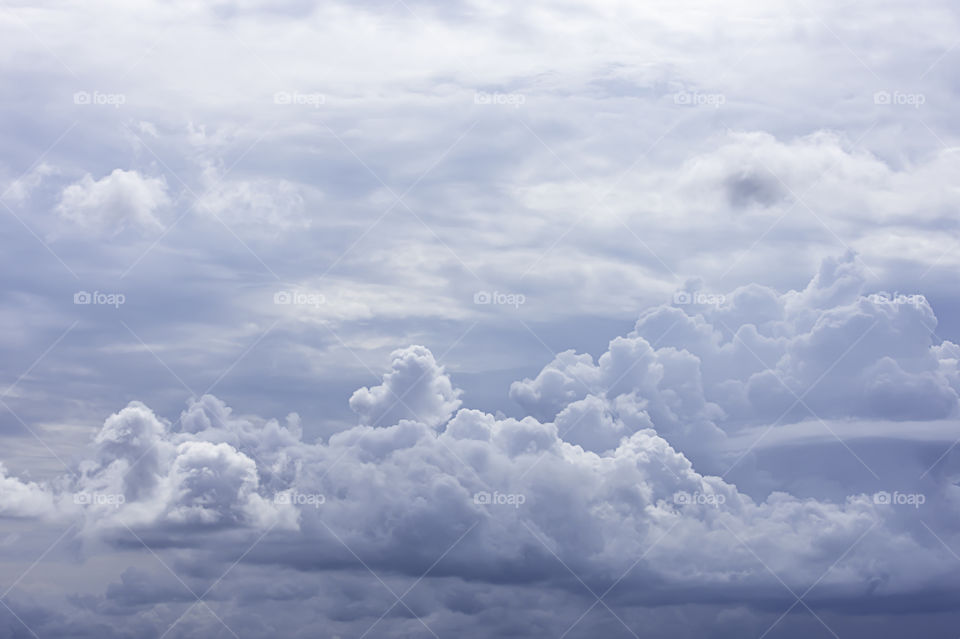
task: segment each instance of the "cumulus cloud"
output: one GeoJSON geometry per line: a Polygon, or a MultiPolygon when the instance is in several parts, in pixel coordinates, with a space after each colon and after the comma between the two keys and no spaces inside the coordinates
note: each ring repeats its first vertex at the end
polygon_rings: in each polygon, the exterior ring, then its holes
{"type": "Polygon", "coordinates": [[[692,457],[715,451],[722,435],[759,423],[792,423],[805,418],[866,417],[898,419],[939,419],[956,417],[958,409],[954,344],[935,337],[936,318],[924,296],[865,291],[865,279],[857,257],[850,252],[840,259],[827,259],[806,288],[781,294],[757,285],[742,286],[728,295],[707,293],[694,287],[680,293],[677,304],[644,310],[630,336],[614,339],[595,365],[589,354],[562,353],[534,378],[513,383],[510,396],[538,419],[551,419],[565,411],[590,398],[607,404],[614,418],[625,408],[634,419],[650,420],[659,433],[692,457]]]}
{"type": "Polygon", "coordinates": [[[364,387],[356,391],[350,398],[350,406],[360,417],[362,423],[376,426],[393,424],[402,419],[416,420],[432,427],[440,427],[461,404],[459,396],[462,392],[453,387],[450,380],[429,350],[422,346],[413,346],[392,352],[392,370],[384,376],[382,384],[371,388],[364,387]]]}
{"type": "MultiPolygon", "coordinates": [[[[632,334],[614,339],[599,358],[563,352],[534,378],[514,383],[510,395],[535,415],[516,419],[460,407],[459,391],[428,349],[418,345],[396,351],[380,385],[358,390],[349,400],[361,423],[314,443],[304,442],[298,415],[281,422],[237,414],[210,394],[193,401],[173,424],[160,418],[136,401],[105,420],[77,474],[44,485],[4,475],[0,511],[8,516],[73,521],[85,541],[86,561],[94,560],[100,545],[128,548],[138,540],[188,552],[212,575],[248,550],[249,571],[340,573],[359,557],[374,572],[418,578],[447,550],[430,592],[453,579],[466,598],[481,597],[488,586],[546,588],[558,601],[580,590],[571,573],[594,589],[617,588],[616,601],[627,607],[719,602],[746,606],[791,604],[790,591],[768,598],[772,588],[802,592],[816,582],[823,606],[914,597],[932,584],[956,581],[944,547],[929,543],[912,510],[860,493],[839,500],[800,498],[776,490],[757,500],[717,475],[697,469],[718,464],[726,435],[756,421],[771,424],[790,397],[776,393],[771,376],[802,386],[818,377],[852,345],[864,346],[841,365],[828,390],[806,394],[810,402],[826,413],[853,416],[884,412],[883,400],[905,408],[885,418],[932,419],[956,411],[957,347],[949,342],[933,345],[923,323],[933,318],[928,305],[901,305],[862,296],[853,255],[828,261],[806,289],[782,294],[755,286],[737,290],[713,309],[666,306],[643,312],[632,334]],[[754,362],[753,347],[767,355],[770,368],[754,362]]],[[[178,599],[148,573],[127,572],[88,606],[124,605],[140,610],[136,622],[160,629],[162,622],[144,611],[178,599]]],[[[418,613],[437,621],[450,614],[470,614],[470,604],[421,598],[418,613]]],[[[318,600],[317,589],[291,585],[282,598],[318,600]]],[[[379,612],[356,610],[346,617],[374,623],[379,612]]],[[[928,499],[946,505],[957,497],[947,491],[928,499]]]]}
{"type": "Polygon", "coordinates": [[[163,230],[163,224],[157,215],[170,201],[165,178],[143,176],[136,170],[124,170],[118,168],[98,180],[89,174],[85,175],[78,181],[64,188],[56,209],[62,219],[85,231],[113,236],[129,229],[142,233],[155,233],[163,230]]]}
{"type": "MultiPolygon", "coordinates": [[[[77,475],[56,481],[45,501],[51,505],[41,514],[54,519],[81,516],[80,530],[88,539],[125,537],[128,530],[139,530],[147,540],[168,534],[186,534],[230,528],[288,525],[294,516],[291,505],[272,501],[273,495],[263,497],[264,485],[271,483],[268,465],[258,470],[254,457],[263,447],[296,440],[295,435],[273,421],[263,423],[253,445],[243,431],[251,422],[242,419],[230,420],[230,410],[212,396],[205,396],[189,406],[174,427],[140,402],[133,402],[106,420],[93,442],[93,455],[78,464],[77,475]],[[200,434],[194,433],[202,409],[206,426],[200,434]],[[281,436],[273,440],[271,432],[281,436]]],[[[14,495],[38,490],[35,484],[14,483],[14,495]]]]}
{"type": "Polygon", "coordinates": [[[14,477],[10,477],[6,468],[0,463],[0,484],[3,497],[0,501],[0,516],[9,517],[35,517],[47,514],[54,509],[54,501],[52,495],[36,482],[22,481],[14,477]]]}

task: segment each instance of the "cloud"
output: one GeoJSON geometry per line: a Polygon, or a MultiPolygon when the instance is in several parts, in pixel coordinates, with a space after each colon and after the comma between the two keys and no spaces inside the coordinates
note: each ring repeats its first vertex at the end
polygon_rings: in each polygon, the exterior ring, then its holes
{"type": "MultiPolygon", "coordinates": [[[[255,574],[320,573],[346,579],[358,556],[374,572],[418,578],[450,549],[412,605],[435,622],[454,614],[482,614],[474,601],[502,588],[536,588],[558,601],[582,591],[569,572],[597,591],[615,587],[611,600],[628,609],[688,604],[745,606],[755,614],[792,603],[785,585],[797,593],[818,582],[815,605],[830,608],[909,598],[955,579],[944,547],[929,543],[913,509],[857,492],[840,499],[802,498],[776,490],[757,500],[721,477],[697,469],[719,465],[727,435],[757,422],[776,426],[775,415],[790,398],[774,389],[778,377],[802,384],[815,379],[854,344],[828,389],[805,394],[813,407],[848,417],[872,415],[888,419],[939,419],[956,411],[956,345],[932,345],[922,323],[933,319],[928,305],[897,305],[863,296],[853,254],[827,262],[805,289],[781,294],[757,286],[740,289],[716,307],[665,306],[644,311],[631,334],[613,339],[599,359],[564,352],[535,377],[513,384],[510,396],[538,415],[515,419],[460,407],[460,391],[427,348],[418,345],[396,351],[380,385],[358,390],[349,400],[360,422],[316,443],[306,443],[296,414],[281,422],[237,414],[210,394],[191,402],[175,423],[161,419],[137,401],[106,419],[77,475],[39,484],[4,475],[0,512],[10,516],[75,522],[87,562],[110,547],[134,549],[140,544],[191,552],[194,578],[210,581],[246,550],[244,574],[223,597],[226,605],[255,574]],[[772,357],[769,370],[751,361],[750,342],[772,357]],[[460,599],[438,596],[450,582],[461,592],[460,599]]],[[[86,607],[127,606],[140,622],[160,629],[161,604],[183,600],[150,574],[128,570],[86,607]]],[[[322,600],[331,619],[375,622],[376,608],[337,613],[315,588],[294,584],[269,600],[322,600]]],[[[945,487],[922,496],[927,507],[945,507],[959,497],[945,487]]],[[[220,610],[235,622],[243,613],[220,610]]]]}
{"type": "Polygon", "coordinates": [[[22,203],[28,200],[49,177],[58,174],[58,168],[41,161],[36,166],[32,168],[25,174],[12,181],[6,186],[6,190],[2,192],[3,196],[15,202],[22,203]]]}
{"type": "Polygon", "coordinates": [[[198,208],[222,219],[230,225],[249,226],[276,231],[307,228],[311,220],[305,211],[305,199],[302,188],[297,184],[284,179],[224,180],[209,169],[204,176],[209,183],[199,200],[198,208]]]}
{"type": "Polygon", "coordinates": [[[64,189],[56,209],[63,220],[84,231],[113,236],[129,229],[142,233],[155,233],[163,230],[163,224],[157,216],[158,212],[170,204],[166,181],[163,177],[145,177],[135,170],[116,169],[97,181],[89,173],[64,189]]]}
{"type": "Polygon", "coordinates": [[[719,13],[678,5],[396,3],[281,3],[279,10],[257,0],[219,6],[149,3],[126,9],[10,7],[1,123],[11,215],[1,233],[0,354],[17,381],[4,394],[5,465],[0,473],[0,557],[15,586],[0,608],[0,635],[87,636],[231,636],[294,636],[321,629],[332,637],[428,635],[537,636],[809,636],[829,627],[840,636],[948,635],[959,622],[951,548],[960,548],[955,427],[960,379],[955,297],[957,176],[953,8],[944,2],[858,13],[847,4],[734,4],[719,13]],[[79,289],[125,293],[123,309],[70,303],[79,289]],[[876,491],[926,496],[921,508],[874,502],[876,491]],[[525,305],[474,304],[477,290],[524,297],[525,305]],[[305,292],[323,304],[273,304],[278,290],[305,292]],[[213,382],[216,393],[183,399],[181,384],[201,390],[213,382]],[[308,51],[337,62],[320,77],[308,51]],[[170,227],[172,208],[197,209],[170,227]]]}
{"type": "Polygon", "coordinates": [[[924,296],[917,294],[866,293],[864,277],[856,255],[849,253],[841,259],[827,259],[806,288],[781,294],[752,284],[723,295],[688,289],[678,296],[679,304],[645,309],[630,336],[614,339],[595,365],[589,354],[562,353],[536,376],[511,385],[511,397],[539,419],[551,419],[572,402],[592,397],[609,405],[613,415],[624,408],[648,417],[661,435],[692,456],[715,447],[721,434],[762,422],[787,424],[813,416],[836,418],[939,419],[958,415],[958,391],[952,343],[935,337],[936,318],[924,296]]]}
{"type": "Polygon", "coordinates": [[[427,426],[438,427],[445,423],[462,402],[458,399],[461,392],[454,388],[431,352],[423,346],[413,346],[392,352],[392,370],[384,376],[382,384],[371,388],[361,388],[350,397],[350,406],[360,417],[362,423],[376,426],[392,424],[402,419],[422,421],[427,426]]]}
{"type": "Polygon", "coordinates": [[[0,463],[0,481],[3,497],[0,501],[0,516],[9,517],[39,517],[54,511],[54,501],[52,495],[36,482],[24,481],[9,476],[6,468],[0,463]]]}

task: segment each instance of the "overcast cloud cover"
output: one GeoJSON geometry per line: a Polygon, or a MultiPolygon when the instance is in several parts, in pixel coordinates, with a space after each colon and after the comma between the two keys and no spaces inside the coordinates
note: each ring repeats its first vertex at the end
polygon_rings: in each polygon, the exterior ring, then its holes
{"type": "Polygon", "coordinates": [[[956,637],[960,611],[960,309],[958,298],[960,10],[951,2],[562,2],[380,1],[60,2],[0,1],[0,358],[0,637],[233,637],[675,637],[679,638],[956,637]]]}

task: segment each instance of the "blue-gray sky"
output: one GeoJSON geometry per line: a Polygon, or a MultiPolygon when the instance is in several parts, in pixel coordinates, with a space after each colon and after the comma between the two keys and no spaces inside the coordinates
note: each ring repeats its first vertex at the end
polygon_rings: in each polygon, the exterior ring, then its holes
{"type": "Polygon", "coordinates": [[[643,3],[609,2],[246,2],[4,2],[0,7],[0,358],[0,637],[743,637],[956,636],[960,571],[958,219],[958,10],[948,2],[643,3]]]}

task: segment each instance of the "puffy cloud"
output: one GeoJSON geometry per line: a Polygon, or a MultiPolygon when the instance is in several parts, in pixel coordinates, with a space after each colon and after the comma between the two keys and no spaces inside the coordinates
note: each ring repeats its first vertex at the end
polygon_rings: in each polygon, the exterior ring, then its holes
{"type": "Polygon", "coordinates": [[[22,481],[15,477],[10,477],[6,468],[0,464],[0,516],[7,517],[39,517],[50,514],[55,508],[53,496],[42,486],[34,482],[22,481]]]}
{"type": "MultiPolygon", "coordinates": [[[[469,616],[487,608],[466,601],[487,598],[483,584],[546,587],[560,599],[579,590],[563,564],[596,590],[617,583],[617,606],[664,605],[719,599],[749,604],[778,584],[769,569],[797,590],[829,573],[823,587],[836,599],[856,600],[868,586],[878,596],[903,596],[932,578],[947,578],[942,549],[929,548],[902,530],[895,511],[858,495],[840,504],[775,493],[759,504],[719,478],[698,474],[687,459],[648,427],[623,438],[617,446],[600,455],[563,440],[555,425],[532,419],[502,419],[474,410],[462,409],[440,434],[425,424],[404,420],[386,427],[355,426],[325,443],[307,444],[287,438],[273,440],[276,459],[296,460],[294,473],[279,491],[265,490],[257,476],[275,475],[276,465],[255,461],[229,444],[211,442],[215,435],[243,429],[244,418],[225,418],[222,403],[209,396],[191,406],[192,430],[159,429],[141,404],[108,418],[98,439],[103,456],[141,452],[136,446],[117,449],[116,442],[145,442],[148,437],[171,457],[160,468],[157,490],[115,505],[83,509],[89,532],[114,545],[131,548],[130,536],[112,519],[121,518],[147,543],[189,549],[200,566],[212,565],[210,580],[249,548],[250,580],[262,570],[339,573],[355,552],[373,571],[419,577],[449,547],[434,590],[452,578],[465,601],[422,599],[411,605],[433,621],[455,611],[469,616]],[[256,512],[288,508],[282,527],[277,516],[256,518],[256,512]],[[840,569],[828,570],[848,550],[840,569]],[[173,534],[184,527],[194,532],[186,537],[173,534]],[[296,496],[323,495],[311,503],[296,496]],[[217,536],[204,539],[202,531],[215,531],[217,536]],[[278,506],[275,494],[287,496],[278,506]]],[[[163,605],[191,601],[166,578],[128,570],[87,607],[104,612],[117,605],[137,612],[137,623],[161,630],[176,620],[163,605]]],[[[388,598],[383,605],[342,615],[336,602],[323,603],[326,616],[371,622],[392,603],[388,598]]],[[[317,589],[291,584],[284,593],[254,602],[317,599],[317,589]]],[[[241,612],[228,602],[241,592],[220,593],[219,613],[235,624],[241,612]]],[[[579,407],[598,415],[595,399],[579,407]]],[[[89,488],[97,478],[93,473],[80,482],[89,488]]],[[[585,427],[607,429],[594,418],[585,427]]],[[[195,632],[192,620],[177,632],[195,632]]]]}
{"type": "MultiPolygon", "coordinates": [[[[136,401],[108,418],[94,440],[95,456],[79,465],[80,474],[69,486],[73,492],[73,501],[84,507],[83,529],[88,535],[97,536],[103,534],[124,537],[127,528],[139,529],[148,538],[170,533],[282,524],[291,525],[294,515],[290,505],[262,495],[261,476],[268,485],[275,483],[267,461],[259,471],[253,457],[267,445],[274,452],[280,444],[292,444],[300,440],[295,420],[290,421],[292,432],[273,421],[259,423],[241,418],[231,418],[231,410],[213,396],[204,396],[191,404],[174,426],[160,419],[145,405],[136,401]],[[246,448],[249,455],[237,448],[246,448]]],[[[282,473],[283,462],[272,458],[276,463],[272,470],[282,473]]]]}
{"type": "Polygon", "coordinates": [[[157,447],[168,428],[149,408],[140,402],[132,402],[126,408],[108,418],[94,440],[98,449],[97,462],[83,465],[81,469],[85,475],[95,477],[102,482],[101,486],[115,488],[123,493],[126,498],[135,499],[157,487],[164,451],[157,447]]]}
{"type": "MultiPolygon", "coordinates": [[[[460,407],[459,391],[428,349],[419,345],[396,351],[380,385],[358,390],[349,400],[361,423],[315,443],[303,442],[297,415],[280,422],[235,414],[221,399],[207,395],[193,401],[173,424],[137,401],[106,419],[77,475],[41,485],[3,475],[2,514],[76,522],[88,562],[106,546],[133,547],[130,530],[149,545],[190,552],[200,580],[210,579],[249,549],[248,566],[219,611],[235,621],[242,613],[228,604],[261,571],[323,572],[344,579],[356,556],[377,573],[419,577],[449,548],[427,591],[439,594],[453,579],[461,600],[421,595],[413,605],[436,623],[452,614],[473,616],[490,589],[546,587],[553,601],[577,594],[568,569],[597,591],[615,586],[618,606],[712,605],[719,601],[755,608],[761,600],[790,605],[790,594],[768,595],[781,581],[798,593],[817,582],[821,606],[864,605],[864,597],[900,600],[956,580],[943,547],[930,544],[911,510],[857,493],[841,499],[801,498],[776,490],[757,500],[727,481],[697,468],[719,467],[726,433],[759,420],[770,424],[789,397],[777,393],[770,377],[801,384],[815,378],[852,343],[864,347],[841,364],[828,392],[809,393],[811,403],[834,414],[931,419],[955,412],[958,348],[949,342],[933,345],[922,325],[933,318],[927,304],[905,305],[863,296],[853,255],[828,262],[805,290],[780,295],[761,287],[744,287],[716,307],[673,306],[646,310],[630,335],[613,339],[600,358],[563,352],[535,377],[513,384],[510,395],[536,415],[515,419],[460,407]],[[741,362],[755,346],[769,358],[771,368],[741,362]]],[[[160,629],[166,602],[188,601],[155,576],[134,570],[84,604],[88,612],[120,606],[136,612],[138,622],[160,629]]],[[[328,619],[374,622],[379,612],[373,608],[343,614],[315,588],[292,584],[269,601],[323,600],[328,619]]],[[[923,498],[944,505],[959,498],[944,484],[923,498]]],[[[199,621],[187,620],[181,632],[191,632],[199,621]]]]}
{"type": "Polygon", "coordinates": [[[135,170],[116,169],[97,181],[87,173],[79,181],[64,188],[56,210],[63,219],[85,231],[115,235],[129,229],[144,233],[155,233],[163,230],[163,225],[156,214],[170,203],[166,181],[164,177],[145,177],[135,170]]]}
{"type": "Polygon", "coordinates": [[[202,525],[219,524],[226,518],[232,524],[235,519],[230,509],[237,504],[245,502],[258,488],[258,475],[253,461],[227,444],[214,444],[207,442],[186,442],[179,446],[169,477],[174,494],[173,507],[165,516],[175,522],[185,524],[197,523],[202,525]]]}
{"type": "MultiPolygon", "coordinates": [[[[792,423],[812,416],[826,418],[941,419],[957,415],[955,344],[935,338],[936,318],[923,295],[893,295],[883,292],[866,293],[864,278],[856,256],[850,252],[840,259],[827,259],[806,288],[781,294],[756,284],[739,288],[728,296],[703,294],[695,285],[687,288],[674,307],[662,306],[643,311],[632,335],[614,339],[595,365],[589,354],[562,353],[534,378],[512,384],[510,396],[535,417],[568,423],[572,412],[584,412],[576,403],[591,398],[591,406],[607,405],[613,424],[623,409],[647,419],[660,434],[695,459],[716,450],[723,433],[759,423],[792,423]]],[[[610,431],[594,418],[595,429],[610,431]]]]}
{"type": "Polygon", "coordinates": [[[429,350],[422,346],[412,346],[392,352],[392,370],[385,375],[381,385],[357,390],[350,398],[350,406],[360,417],[361,423],[375,426],[392,424],[402,419],[418,420],[431,427],[438,427],[445,423],[461,403],[459,396],[462,392],[453,387],[450,380],[429,350]]]}
{"type": "Polygon", "coordinates": [[[565,406],[575,400],[583,397],[592,386],[584,378],[595,384],[596,370],[592,357],[588,354],[576,354],[572,349],[561,353],[550,363],[542,369],[534,380],[525,380],[512,383],[510,389],[510,397],[539,419],[550,419],[565,406]]]}

